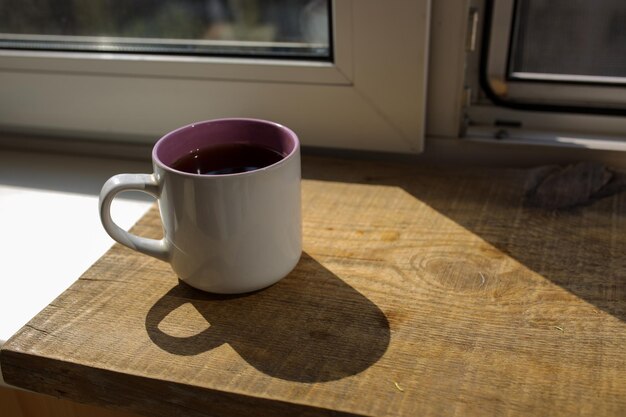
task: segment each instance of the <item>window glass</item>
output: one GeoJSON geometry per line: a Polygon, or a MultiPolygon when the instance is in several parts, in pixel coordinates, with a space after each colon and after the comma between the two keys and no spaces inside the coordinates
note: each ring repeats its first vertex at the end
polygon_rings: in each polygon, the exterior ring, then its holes
{"type": "Polygon", "coordinates": [[[258,56],[267,57],[329,60],[331,56],[330,37],[330,9],[328,0],[122,0],[0,0],[0,48],[12,49],[78,51],[235,56],[258,56]]]}

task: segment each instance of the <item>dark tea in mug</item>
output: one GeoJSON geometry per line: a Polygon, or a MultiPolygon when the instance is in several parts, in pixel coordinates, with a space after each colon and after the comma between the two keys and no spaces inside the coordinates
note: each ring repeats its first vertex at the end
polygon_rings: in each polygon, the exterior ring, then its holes
{"type": "Polygon", "coordinates": [[[283,159],[284,155],[277,151],[267,147],[259,145],[244,143],[226,143],[193,150],[172,163],[171,167],[176,170],[188,173],[206,175],[223,175],[240,173],[257,170],[271,165],[283,159]]]}

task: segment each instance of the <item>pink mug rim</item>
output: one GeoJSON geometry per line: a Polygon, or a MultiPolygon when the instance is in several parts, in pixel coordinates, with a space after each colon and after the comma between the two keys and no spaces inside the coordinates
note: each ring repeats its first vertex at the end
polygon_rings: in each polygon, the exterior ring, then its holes
{"type": "MultiPolygon", "coordinates": [[[[178,175],[199,178],[225,178],[252,175],[261,171],[265,171],[274,169],[282,165],[292,158],[300,150],[300,143],[298,138],[294,131],[287,127],[279,123],[267,120],[254,118],[220,118],[200,121],[188,124],[169,132],[160,138],[155,144],[152,150],[152,159],[154,163],[164,170],[178,175]],[[239,173],[212,175],[210,174],[199,174],[180,171],[173,168],[167,163],[162,160],[162,153],[166,152],[163,148],[176,137],[179,137],[190,130],[218,124],[255,124],[273,128],[282,134],[281,138],[288,151],[280,161],[265,167],[256,170],[239,173]]],[[[169,159],[177,159],[170,156],[169,159]]]]}

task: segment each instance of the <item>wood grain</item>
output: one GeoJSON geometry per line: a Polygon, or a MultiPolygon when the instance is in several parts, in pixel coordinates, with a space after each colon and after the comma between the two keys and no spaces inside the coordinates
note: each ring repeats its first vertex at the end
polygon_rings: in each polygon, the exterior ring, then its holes
{"type": "MultiPolygon", "coordinates": [[[[510,416],[622,416],[626,414],[626,199],[624,192],[575,211],[554,212],[522,206],[529,171],[473,168],[417,167],[405,164],[308,157],[303,164],[304,255],[293,273],[271,288],[245,296],[228,297],[203,294],[180,283],[166,264],[116,245],[65,292],[3,346],[0,359],[6,382],[79,402],[104,405],[154,416],[264,415],[461,416],[505,415],[510,416]]],[[[160,233],[158,214],[154,209],[134,227],[137,233],[156,238],[160,233]]]]}

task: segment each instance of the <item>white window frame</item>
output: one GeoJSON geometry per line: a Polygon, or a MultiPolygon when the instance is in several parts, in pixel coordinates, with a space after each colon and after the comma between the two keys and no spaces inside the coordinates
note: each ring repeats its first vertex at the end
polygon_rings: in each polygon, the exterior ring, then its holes
{"type": "Polygon", "coordinates": [[[271,119],[289,126],[297,131],[304,145],[397,152],[421,152],[423,145],[425,116],[430,10],[430,0],[394,0],[386,2],[371,0],[334,0],[332,4],[334,47],[334,62],[291,61],[110,54],[25,51],[0,51],[0,131],[32,131],[88,138],[149,143],[176,127],[199,120],[223,117],[254,117],[271,119]]]}
{"type": "MultiPolygon", "coordinates": [[[[482,42],[482,30],[476,33],[477,40],[475,49],[467,52],[467,68],[465,82],[465,90],[462,97],[465,119],[464,136],[470,140],[492,143],[518,145],[531,145],[626,152],[626,117],[621,117],[592,114],[523,110],[497,105],[485,98],[479,83],[479,57],[482,52],[479,47],[482,42]]],[[[618,89],[600,86],[551,85],[526,81],[522,83],[506,80],[505,73],[507,51],[513,10],[512,0],[494,0],[492,35],[489,40],[490,53],[487,69],[487,80],[493,93],[509,100],[523,101],[532,96],[537,104],[547,103],[550,96],[552,104],[562,104],[578,105],[586,95],[607,103],[616,102],[618,89]]],[[[474,8],[482,18],[485,14],[485,0],[471,0],[470,7],[474,8]]]]}
{"type": "Polygon", "coordinates": [[[570,84],[543,82],[536,82],[540,80],[594,82],[602,81],[613,84],[626,83],[623,78],[611,77],[598,77],[568,76],[549,74],[516,73],[516,79],[508,79],[507,73],[510,39],[512,31],[514,11],[514,0],[499,0],[494,2],[488,62],[488,77],[492,90],[504,99],[531,103],[564,104],[599,106],[624,105],[624,87],[598,84],[570,84]]]}

